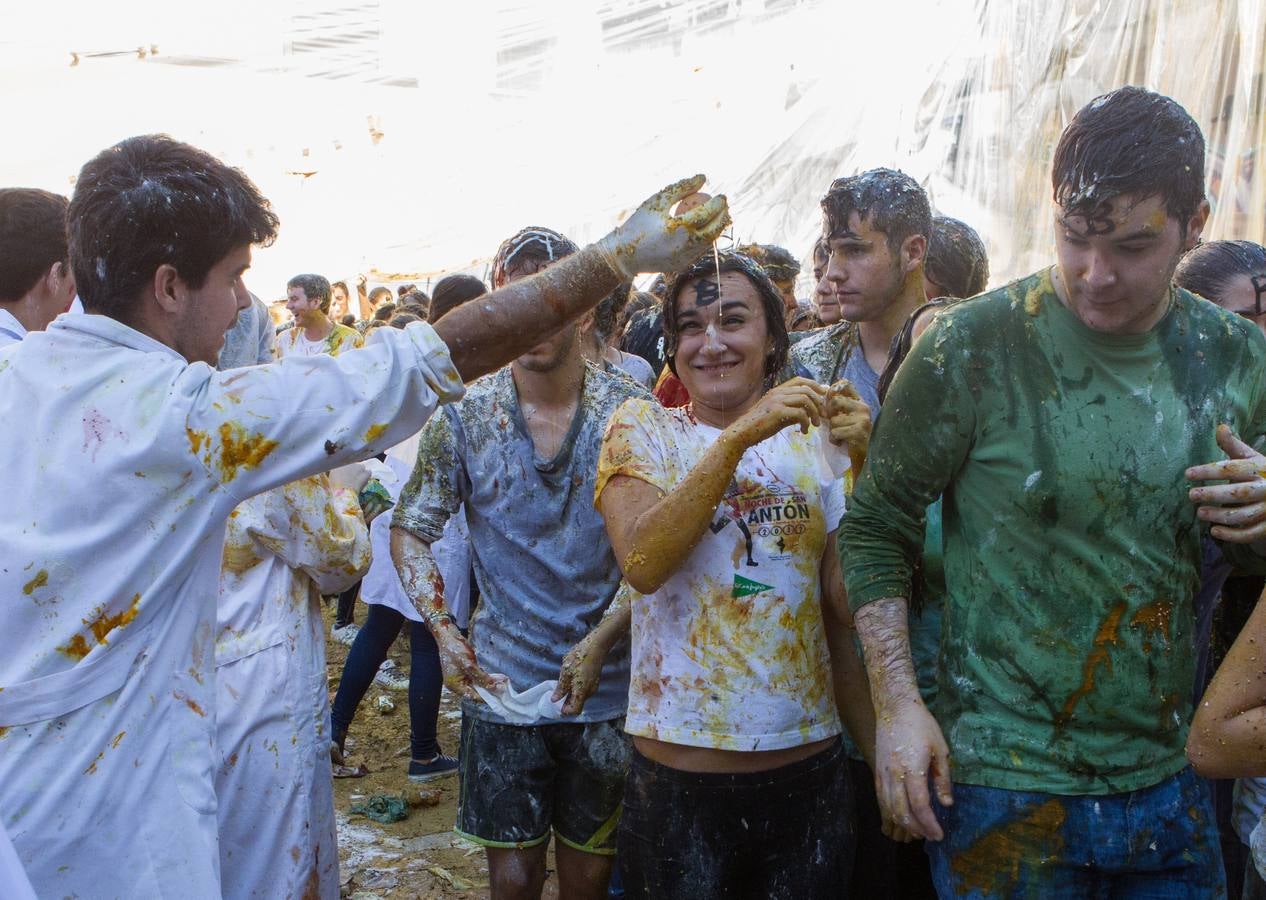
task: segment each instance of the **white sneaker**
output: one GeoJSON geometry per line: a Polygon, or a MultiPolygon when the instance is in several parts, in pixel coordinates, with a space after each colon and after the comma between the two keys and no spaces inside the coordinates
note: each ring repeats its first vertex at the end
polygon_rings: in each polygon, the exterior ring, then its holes
{"type": "Polygon", "coordinates": [[[352,645],[361,627],[354,623],[350,623],[342,627],[334,626],[331,627],[331,637],[335,640],[348,646],[352,645]]]}
{"type": "Polygon", "coordinates": [[[408,676],[398,671],[395,662],[388,658],[382,664],[374,677],[375,682],[392,690],[408,691],[409,683],[408,676]]]}

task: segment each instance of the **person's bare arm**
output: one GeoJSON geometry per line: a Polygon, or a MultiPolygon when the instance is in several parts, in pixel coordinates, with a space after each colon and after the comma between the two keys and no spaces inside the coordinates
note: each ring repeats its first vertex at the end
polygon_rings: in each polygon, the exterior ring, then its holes
{"type": "Polygon", "coordinates": [[[1266,644],[1266,604],[1260,600],[1216,673],[1195,713],[1187,743],[1187,755],[1197,772],[1209,778],[1266,777],[1266,680],[1263,676],[1263,648],[1266,644]]]}
{"type": "Polygon", "coordinates": [[[848,606],[836,546],[836,530],[828,535],[821,565],[821,587],[823,620],[831,660],[834,695],[840,716],[854,742],[873,771],[875,761],[875,718],[866,670],[857,649],[853,616],[848,606]]]}
{"type": "Polygon", "coordinates": [[[875,765],[877,791],[881,807],[894,822],[917,836],[939,841],[944,836],[930,804],[929,776],[933,779],[941,805],[952,804],[948,748],[938,725],[926,708],[919,693],[908,633],[907,602],[904,598],[884,598],[864,605],[854,615],[863,646],[877,726],[875,765]]]}
{"type": "Polygon", "coordinates": [[[390,534],[391,555],[406,595],[423,618],[437,643],[445,682],[454,693],[471,700],[482,702],[474,688],[475,684],[491,689],[496,681],[479,666],[473,649],[458,628],[444,598],[444,585],[429,544],[403,528],[393,527],[390,534]]]}
{"type": "Polygon", "coordinates": [[[728,225],[729,217],[724,195],[679,216],[670,215],[671,206],[703,185],[702,175],[673,184],[644,202],[628,220],[604,238],[529,278],[512,283],[448,313],[434,327],[448,348],[453,364],[466,383],[502,367],[595,305],[621,283],[641,272],[673,271],[695,261],[728,225]]]}
{"type": "Polygon", "coordinates": [[[587,700],[598,688],[602,665],[613,646],[630,630],[632,609],[631,598],[633,592],[626,582],[621,582],[620,587],[597,625],[566,654],[561,667],[557,686],[552,697],[553,702],[568,698],[562,710],[564,715],[578,715],[587,700]]]}
{"type": "Polygon", "coordinates": [[[666,495],[648,483],[629,476],[616,476],[608,482],[598,501],[617,560],[628,583],[644,595],[654,592],[683,564],[710,524],[745,450],[790,425],[798,425],[804,429],[820,423],[825,389],[807,379],[795,378],[767,392],[755,406],[723,431],[678,486],[666,495]]]}

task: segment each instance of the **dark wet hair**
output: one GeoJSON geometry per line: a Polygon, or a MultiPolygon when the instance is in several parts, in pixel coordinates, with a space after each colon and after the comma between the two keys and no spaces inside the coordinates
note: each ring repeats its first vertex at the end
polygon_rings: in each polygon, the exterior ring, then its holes
{"type": "Polygon", "coordinates": [[[433,290],[432,301],[428,317],[428,322],[435,323],[446,314],[464,303],[487,293],[487,288],[482,280],[472,275],[464,274],[457,274],[444,277],[437,282],[433,290]]]}
{"type": "Polygon", "coordinates": [[[889,248],[893,253],[897,252],[906,239],[915,235],[929,236],[931,229],[931,211],[926,192],[914,179],[901,171],[885,168],[879,168],[833,181],[821,203],[824,216],[824,237],[828,238],[848,230],[849,217],[854,213],[872,228],[885,234],[889,248]]]}
{"type": "Polygon", "coordinates": [[[661,300],[666,296],[667,290],[667,280],[664,274],[657,274],[647,289],[648,292],[661,300]]]}
{"type": "Polygon", "coordinates": [[[1260,285],[1257,297],[1258,311],[1262,313],[1263,294],[1266,294],[1266,248],[1254,242],[1243,240],[1222,240],[1199,244],[1182,257],[1175,272],[1174,281],[1177,285],[1216,303],[1233,280],[1241,276],[1253,277],[1255,287],[1260,285]]]}
{"type": "Polygon", "coordinates": [[[38,189],[11,188],[0,190],[0,302],[16,301],[26,295],[55,263],[68,264],[67,216],[68,202],[65,197],[38,189]]]}
{"type": "Polygon", "coordinates": [[[348,326],[352,326],[358,320],[355,314],[350,312],[343,315],[340,320],[341,324],[348,326]]]}
{"type": "Polygon", "coordinates": [[[1168,213],[1184,227],[1205,198],[1204,187],[1205,140],[1198,125],[1181,105],[1172,99],[1140,87],[1128,86],[1098,97],[1082,108],[1066,127],[1056,147],[1052,171],[1053,197],[1065,215],[1084,217],[1091,226],[1103,219],[1112,200],[1123,194],[1162,197],[1168,213]]]}
{"type": "Polygon", "coordinates": [[[663,312],[661,299],[649,293],[638,293],[637,297],[649,297],[655,302],[653,306],[640,308],[630,315],[624,327],[619,347],[624,352],[631,353],[642,358],[650,365],[657,377],[662,370],[666,362],[663,351],[665,341],[662,325],[663,312]]]}
{"type": "Polygon", "coordinates": [[[812,257],[815,280],[820,280],[820,272],[824,273],[829,260],[829,245],[825,239],[819,238],[815,243],[812,252],[812,257]]]}
{"type": "Polygon", "coordinates": [[[161,134],[132,137],[104,150],[81,168],[68,212],[69,253],[79,295],[87,309],[110,316],[126,316],[160,265],[171,265],[191,288],[201,288],[210,270],[236,248],[246,245],[268,245],[275,238],[279,222],[269,203],[242,171],[228,166],[203,151],[161,134]]]}
{"type": "Polygon", "coordinates": [[[764,366],[767,379],[776,375],[785,364],[789,348],[789,340],[784,317],[785,305],[782,297],[764,270],[751,258],[733,251],[720,252],[719,259],[710,251],[684,270],[669,277],[667,284],[667,292],[662,305],[662,326],[664,338],[664,355],[671,372],[676,375],[675,360],[679,339],[677,300],[682,287],[692,280],[710,277],[714,282],[719,273],[738,272],[746,276],[756,289],[761,300],[768,335],[773,343],[773,349],[764,366]]]}
{"type": "Polygon", "coordinates": [[[502,286],[506,277],[506,269],[512,265],[518,266],[526,262],[553,262],[575,253],[579,250],[575,243],[558,232],[539,226],[528,226],[501,243],[493,259],[491,279],[494,287],[502,286]]]}
{"type": "Polygon", "coordinates": [[[800,264],[790,252],[782,247],[770,244],[753,244],[739,245],[736,249],[738,252],[748,256],[759,264],[772,280],[779,281],[793,280],[800,273],[800,264]]]}
{"type": "Polygon", "coordinates": [[[322,313],[329,313],[332,297],[331,283],[321,275],[306,273],[292,277],[287,283],[287,289],[296,288],[301,288],[308,300],[319,300],[319,308],[322,313]]]}
{"type": "Polygon", "coordinates": [[[633,286],[632,282],[624,282],[615,288],[596,305],[594,316],[594,331],[602,343],[606,343],[615,332],[618,321],[623,310],[629,301],[633,286]]]}
{"type": "Polygon", "coordinates": [[[933,217],[925,263],[925,276],[945,290],[944,297],[967,298],[983,292],[987,285],[989,273],[987,250],[978,233],[970,226],[960,220],[943,216],[933,217]]]}
{"type": "Polygon", "coordinates": [[[397,305],[393,302],[386,302],[379,305],[374,311],[372,316],[372,320],[386,322],[397,312],[397,305]]]}
{"type": "Polygon", "coordinates": [[[401,329],[412,323],[425,321],[424,318],[411,311],[402,311],[394,314],[388,323],[390,327],[394,328],[401,329]]]}

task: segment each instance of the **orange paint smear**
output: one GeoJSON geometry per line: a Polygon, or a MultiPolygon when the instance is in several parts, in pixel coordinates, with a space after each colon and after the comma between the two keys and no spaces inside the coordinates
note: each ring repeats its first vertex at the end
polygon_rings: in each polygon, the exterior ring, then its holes
{"type": "Polygon", "coordinates": [[[205,717],[206,713],[196,701],[181,692],[174,692],[173,697],[183,702],[195,713],[201,717],[205,717]]]}
{"type": "Polygon", "coordinates": [[[37,588],[47,585],[48,581],[48,572],[41,568],[33,578],[21,588],[24,594],[30,596],[37,588]]]}
{"type": "MultiPolygon", "coordinates": [[[[81,620],[91,633],[97,645],[108,644],[108,636],[114,629],[125,627],[136,618],[139,608],[140,593],[134,595],[128,608],[116,614],[107,615],[102,607],[98,607],[94,618],[81,620]]],[[[75,634],[67,644],[57,647],[58,651],[74,659],[82,659],[90,653],[92,648],[84,634],[75,634]]]]}
{"type": "Polygon", "coordinates": [[[1119,631],[1120,623],[1126,609],[1126,602],[1120,601],[1109,611],[1093,641],[1093,647],[1084,664],[1082,683],[1068,698],[1055,720],[1056,729],[1063,728],[1070,721],[1077,705],[1082,699],[1094,690],[1096,670],[1102,663],[1111,673],[1112,665],[1108,647],[1120,644],[1119,631]]]}
{"type": "Polygon", "coordinates": [[[1022,818],[997,826],[951,860],[955,892],[961,895],[975,893],[987,896],[1010,896],[1018,888],[1022,869],[1034,870],[1053,861],[1062,849],[1063,841],[1060,831],[1067,816],[1060,800],[1050,800],[1035,808],[1022,818]]]}
{"type": "Polygon", "coordinates": [[[241,468],[255,468],[277,448],[279,442],[265,438],[262,434],[252,434],[248,436],[242,427],[234,423],[223,423],[219,429],[220,445],[220,465],[222,481],[227,482],[233,480],[241,468]]]}
{"type": "Polygon", "coordinates": [[[1141,607],[1130,620],[1131,628],[1144,628],[1144,651],[1151,651],[1153,639],[1158,638],[1167,648],[1169,644],[1169,633],[1172,608],[1172,603],[1165,601],[1155,601],[1141,607]]]}

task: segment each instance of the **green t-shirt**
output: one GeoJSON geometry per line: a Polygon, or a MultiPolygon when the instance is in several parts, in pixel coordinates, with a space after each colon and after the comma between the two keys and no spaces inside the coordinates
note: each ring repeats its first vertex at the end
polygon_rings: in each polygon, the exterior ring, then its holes
{"type": "MultiPolygon", "coordinates": [[[[1202,527],[1187,496],[1186,467],[1225,458],[1215,441],[1215,426],[1225,422],[1253,444],[1266,430],[1266,338],[1251,324],[1187,292],[1173,289],[1171,309],[1153,329],[1139,336],[1093,332],[1058,300],[1047,270],[944,311],[916,344],[893,383],[875,432],[864,472],[841,526],[840,545],[853,609],[883,597],[908,597],[909,557],[922,544],[924,510],[943,493],[945,596],[941,674],[934,711],[950,745],[956,782],[1069,795],[1125,792],[1153,785],[1183,768],[1194,662],[1192,597],[1198,585],[1202,527]]],[[[1245,546],[1224,545],[1227,556],[1239,566],[1262,572],[1266,565],[1245,546]]]]}

